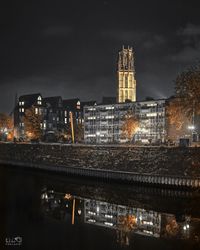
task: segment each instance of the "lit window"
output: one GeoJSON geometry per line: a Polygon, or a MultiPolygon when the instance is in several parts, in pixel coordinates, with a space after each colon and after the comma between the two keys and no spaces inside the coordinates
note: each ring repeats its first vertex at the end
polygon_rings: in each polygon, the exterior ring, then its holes
{"type": "Polygon", "coordinates": [[[67,111],[65,109],[64,114],[66,118],[67,116],[67,111]]]}
{"type": "Polygon", "coordinates": [[[65,125],[67,122],[67,118],[65,118],[65,125]]]}
{"type": "Polygon", "coordinates": [[[21,102],[19,102],[19,106],[21,106],[21,102]]]}
{"type": "Polygon", "coordinates": [[[24,112],[24,108],[23,109],[22,107],[21,112],[24,112]]]}
{"type": "Polygon", "coordinates": [[[157,115],[157,113],[151,113],[147,114],[147,117],[156,117],[157,115]]]}
{"type": "Polygon", "coordinates": [[[107,106],[105,109],[110,110],[115,108],[111,106],[107,106]]]}
{"type": "Polygon", "coordinates": [[[112,116],[105,116],[106,119],[113,119],[114,117],[114,115],[110,115],[112,116]]]}
{"type": "Polygon", "coordinates": [[[108,222],[104,222],[105,225],[109,226],[113,226],[113,223],[108,222]]]}
{"type": "Polygon", "coordinates": [[[24,101],[22,101],[21,103],[22,107],[24,105],[24,101]]]}
{"type": "Polygon", "coordinates": [[[77,109],[80,109],[80,101],[78,101],[77,104],[77,109]]]}
{"type": "Polygon", "coordinates": [[[37,100],[37,104],[40,105],[42,104],[42,100],[41,96],[38,96],[37,100]]]}
{"type": "Polygon", "coordinates": [[[35,114],[38,114],[38,108],[35,108],[35,114]]]}
{"type": "Polygon", "coordinates": [[[44,129],[46,129],[46,123],[43,124],[44,129]]]}
{"type": "Polygon", "coordinates": [[[94,116],[90,116],[89,115],[88,120],[95,120],[97,118],[94,116]]]}

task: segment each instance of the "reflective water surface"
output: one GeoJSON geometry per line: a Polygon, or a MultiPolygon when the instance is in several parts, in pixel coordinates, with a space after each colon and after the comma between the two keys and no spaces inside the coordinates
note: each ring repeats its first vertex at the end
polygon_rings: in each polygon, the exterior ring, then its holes
{"type": "MultiPolygon", "coordinates": [[[[5,244],[5,239],[16,237],[21,237],[22,241],[21,246],[14,246],[23,249],[103,249],[200,249],[200,192],[198,191],[163,189],[147,187],[105,183],[92,181],[87,179],[77,179],[70,177],[24,170],[9,169],[2,166],[0,174],[1,188],[1,231],[0,250],[5,244]]],[[[13,245],[9,247],[13,250],[13,245]]]]}

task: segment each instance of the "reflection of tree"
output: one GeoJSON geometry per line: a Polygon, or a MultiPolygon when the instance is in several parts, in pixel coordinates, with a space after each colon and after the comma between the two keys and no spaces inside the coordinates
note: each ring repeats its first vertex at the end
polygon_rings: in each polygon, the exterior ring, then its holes
{"type": "Polygon", "coordinates": [[[117,239],[118,242],[122,245],[129,245],[129,242],[130,232],[136,228],[137,227],[137,223],[136,218],[134,215],[127,215],[123,216],[119,216],[118,221],[117,239]]]}
{"type": "Polygon", "coordinates": [[[169,217],[168,219],[167,217],[167,222],[165,228],[165,230],[166,236],[170,237],[174,237],[177,236],[178,232],[179,234],[179,226],[175,218],[173,217],[169,217]]]}

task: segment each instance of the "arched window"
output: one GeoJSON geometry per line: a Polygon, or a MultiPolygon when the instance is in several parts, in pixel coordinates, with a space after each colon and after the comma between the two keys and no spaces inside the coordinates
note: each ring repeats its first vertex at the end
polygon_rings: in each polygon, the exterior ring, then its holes
{"type": "Polygon", "coordinates": [[[38,96],[37,100],[37,104],[40,105],[42,104],[42,100],[41,96],[38,96]]]}
{"type": "Polygon", "coordinates": [[[77,109],[80,109],[80,101],[78,101],[77,104],[77,109]]]}

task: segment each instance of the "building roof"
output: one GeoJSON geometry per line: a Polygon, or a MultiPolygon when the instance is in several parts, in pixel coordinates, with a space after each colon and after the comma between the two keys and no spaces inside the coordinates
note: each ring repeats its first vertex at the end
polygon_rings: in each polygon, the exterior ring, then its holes
{"type": "Polygon", "coordinates": [[[67,99],[63,100],[63,106],[66,107],[71,107],[69,108],[74,107],[72,108],[76,107],[78,100],[80,103],[80,99],[79,98],[76,98],[72,99],[67,99]]]}
{"type": "Polygon", "coordinates": [[[46,105],[49,104],[53,107],[57,107],[62,106],[62,97],[60,96],[55,96],[53,97],[49,97],[43,98],[43,101],[46,105]]]}
{"type": "MultiPolygon", "coordinates": [[[[101,107],[106,106],[104,107],[109,106],[115,105],[126,106],[130,105],[143,104],[155,102],[159,102],[163,103],[168,101],[168,99],[156,99],[154,100],[145,100],[132,102],[128,102],[116,103],[118,102],[112,103],[106,103],[108,104],[102,103],[96,105],[97,106],[103,106],[101,107]]],[[[87,107],[91,107],[95,105],[88,105],[87,106],[87,107]]]]}
{"type": "Polygon", "coordinates": [[[40,93],[35,93],[37,94],[33,94],[23,95],[19,97],[19,101],[23,101],[26,103],[24,104],[30,106],[33,105],[37,100],[38,96],[42,96],[41,95],[40,93]]]}
{"type": "Polygon", "coordinates": [[[90,106],[95,105],[98,103],[95,101],[84,101],[86,102],[81,102],[81,106],[83,107],[84,106],[90,106]]]}

